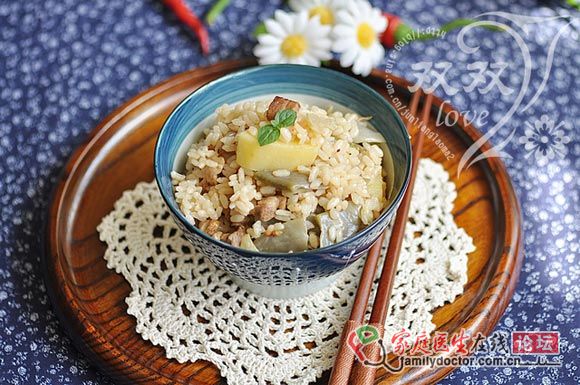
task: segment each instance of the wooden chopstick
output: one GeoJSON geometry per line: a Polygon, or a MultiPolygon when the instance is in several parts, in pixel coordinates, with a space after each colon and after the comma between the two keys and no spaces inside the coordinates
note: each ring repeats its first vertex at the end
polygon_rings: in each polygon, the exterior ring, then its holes
{"type": "MultiPolygon", "coordinates": [[[[347,344],[347,340],[350,334],[363,324],[364,318],[367,308],[380,255],[385,234],[384,232],[370,249],[365,262],[349,318],[344,327],[340,342],[339,348],[329,380],[329,385],[347,385],[355,359],[354,353],[347,344]]],[[[414,94],[412,99],[410,111],[412,116],[415,116],[421,95],[421,90],[414,94]]]]}
{"type": "Polygon", "coordinates": [[[347,345],[347,340],[350,334],[362,325],[372,288],[377,267],[385,234],[384,231],[373,245],[369,251],[363,268],[349,319],[344,326],[340,341],[339,349],[335,361],[328,384],[337,385],[347,385],[355,358],[353,350],[347,345]]]}
{"type": "MultiPolygon", "coordinates": [[[[415,181],[424,141],[424,132],[418,124],[412,154],[412,161],[409,184],[397,212],[393,225],[390,239],[386,254],[384,266],[381,275],[369,321],[369,324],[375,326],[379,331],[381,338],[383,337],[384,325],[389,309],[389,303],[403,240],[415,181]]],[[[365,366],[357,362],[351,373],[351,383],[358,385],[368,385],[374,382],[377,366],[365,366]]],[[[364,346],[363,350],[371,362],[376,362],[380,361],[380,347],[378,342],[364,346]]],[[[433,94],[428,94],[424,103],[421,123],[427,125],[430,116],[433,94]]],[[[412,124],[407,128],[411,133],[412,124]]]]}

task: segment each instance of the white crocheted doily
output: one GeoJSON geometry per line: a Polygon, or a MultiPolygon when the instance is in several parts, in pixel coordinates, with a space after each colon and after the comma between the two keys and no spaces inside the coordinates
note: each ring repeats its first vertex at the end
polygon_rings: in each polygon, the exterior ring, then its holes
{"type": "MultiPolygon", "coordinates": [[[[206,360],[215,364],[230,384],[305,384],[314,381],[332,366],[342,327],[347,319],[362,265],[362,260],[345,271],[334,284],[308,297],[282,300],[258,297],[237,286],[226,273],[215,268],[184,239],[170,216],[154,183],[139,183],[134,190],[126,191],[98,227],[100,239],[109,245],[104,256],[108,267],[123,275],[133,289],[127,300],[129,314],[137,318],[136,330],[143,338],[163,347],[167,356],[180,362],[206,360]]],[[[460,295],[467,280],[467,254],[475,249],[471,238],[455,224],[452,213],[456,190],[443,166],[430,160],[422,160],[419,168],[407,227],[391,302],[385,340],[389,340],[391,334],[404,328],[415,333],[434,330],[431,311],[460,295]]]]}

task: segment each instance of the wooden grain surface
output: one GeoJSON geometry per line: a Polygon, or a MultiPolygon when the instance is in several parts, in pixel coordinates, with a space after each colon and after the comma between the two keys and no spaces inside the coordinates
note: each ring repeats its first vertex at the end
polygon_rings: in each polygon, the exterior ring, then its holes
{"type": "MultiPolygon", "coordinates": [[[[77,149],[66,166],[55,191],[45,231],[46,252],[43,259],[47,288],[63,327],[80,350],[103,371],[120,383],[169,384],[212,384],[225,383],[215,366],[205,361],[183,364],[165,358],[164,350],[142,339],[135,331],[135,320],[126,313],[125,300],[131,289],[121,275],[107,269],[103,256],[106,245],[99,241],[96,228],[103,216],[110,212],[124,190],[132,188],[137,182],[153,180],[153,150],[157,134],[165,118],[179,101],[206,82],[238,69],[254,65],[253,60],[224,62],[182,73],[142,93],[109,115],[92,133],[84,145],[77,149]]],[[[438,129],[439,136],[457,156],[449,161],[430,140],[426,140],[423,155],[443,164],[459,191],[454,210],[455,221],[472,237],[477,248],[468,258],[468,282],[463,295],[434,312],[434,322],[439,330],[451,333],[463,327],[474,333],[480,331],[487,335],[494,328],[510,300],[517,281],[523,257],[521,250],[521,215],[516,196],[503,164],[496,158],[480,162],[457,176],[457,164],[462,154],[481,134],[471,125],[438,129]]],[[[434,383],[454,368],[411,368],[394,375],[381,370],[377,374],[377,384],[421,384],[434,383]]],[[[385,74],[377,71],[364,81],[386,96],[385,74]]],[[[392,78],[399,98],[408,101],[409,96],[404,79],[392,78]]],[[[432,113],[436,114],[442,101],[435,97],[432,113]]],[[[328,372],[318,383],[326,383],[328,372]]],[[[451,111],[452,107],[445,104],[444,111],[451,111]]]]}

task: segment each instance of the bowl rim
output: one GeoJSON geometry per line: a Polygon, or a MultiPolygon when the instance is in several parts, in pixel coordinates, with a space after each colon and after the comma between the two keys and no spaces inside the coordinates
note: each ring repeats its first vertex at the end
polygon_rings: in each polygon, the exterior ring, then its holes
{"type": "Polygon", "coordinates": [[[233,72],[208,82],[185,97],[171,112],[165,120],[157,136],[154,152],[154,177],[160,193],[168,208],[189,231],[218,246],[246,257],[270,257],[274,258],[287,257],[321,257],[317,254],[331,254],[335,251],[339,251],[353,241],[361,238],[375,228],[395,211],[408,187],[412,158],[412,151],[409,133],[401,118],[393,106],[389,104],[381,94],[363,82],[354,77],[332,69],[293,64],[272,64],[252,67],[233,72]],[[339,242],[325,247],[296,252],[268,252],[254,251],[234,246],[226,242],[216,239],[202,231],[190,222],[168,196],[161,183],[161,175],[160,165],[158,160],[161,154],[160,143],[162,137],[168,129],[168,124],[180,109],[196,96],[209,91],[218,84],[230,81],[252,73],[267,70],[278,69],[276,68],[303,71],[319,72],[327,75],[331,74],[364,90],[379,100],[394,117],[399,129],[403,131],[404,149],[408,156],[405,168],[403,184],[398,194],[376,219],[367,226],[353,235],[339,242]]]}

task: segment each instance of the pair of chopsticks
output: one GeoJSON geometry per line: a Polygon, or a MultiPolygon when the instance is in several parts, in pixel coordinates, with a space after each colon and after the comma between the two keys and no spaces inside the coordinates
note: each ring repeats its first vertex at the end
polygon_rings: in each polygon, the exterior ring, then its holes
{"type": "MultiPolygon", "coordinates": [[[[344,328],[341,338],[339,349],[328,385],[365,385],[374,383],[376,367],[365,366],[360,362],[355,362],[355,354],[348,345],[347,340],[350,334],[363,324],[365,315],[375,276],[385,234],[383,233],[371,248],[365,262],[349,319],[344,328]]],[[[384,325],[389,309],[389,303],[393,286],[404,234],[405,226],[407,222],[411,199],[424,140],[424,131],[419,128],[416,132],[412,153],[412,160],[409,183],[400,205],[396,213],[382,271],[368,324],[375,327],[383,338],[384,325]]],[[[381,348],[377,342],[363,346],[363,351],[370,362],[380,362],[381,348]]],[[[429,119],[433,96],[432,94],[428,94],[423,106],[422,117],[422,122],[426,125],[429,119]]],[[[411,116],[415,117],[423,90],[419,89],[413,96],[410,108],[411,116]]],[[[413,132],[413,123],[409,122],[407,126],[409,133],[413,132]]]]}

